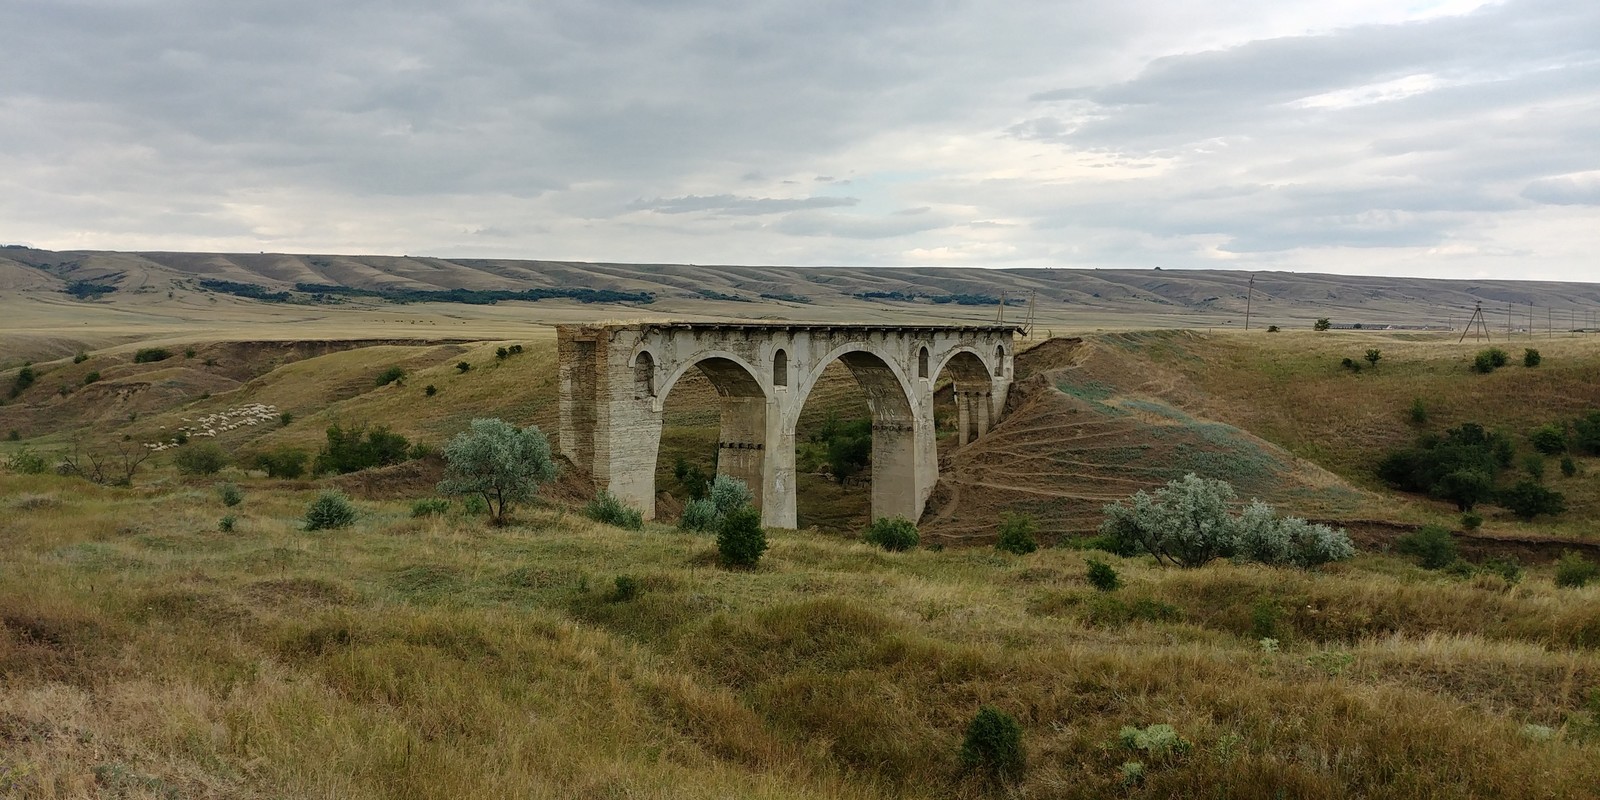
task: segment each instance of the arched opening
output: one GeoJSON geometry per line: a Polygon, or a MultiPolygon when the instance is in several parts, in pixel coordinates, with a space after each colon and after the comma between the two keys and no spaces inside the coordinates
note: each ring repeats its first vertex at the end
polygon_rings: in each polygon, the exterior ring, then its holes
{"type": "Polygon", "coordinates": [[[647,351],[641,351],[636,357],[634,365],[635,399],[655,398],[656,394],[656,371],[653,356],[647,351]]]}
{"type": "Polygon", "coordinates": [[[994,369],[994,377],[1004,377],[1005,357],[1005,349],[1003,345],[997,345],[996,350],[996,359],[994,369]]]}
{"type": "Polygon", "coordinates": [[[993,407],[993,383],[988,370],[978,354],[968,351],[962,351],[953,355],[943,366],[935,383],[934,400],[934,412],[938,427],[937,446],[941,454],[947,454],[987,432],[996,411],[993,407]]]}
{"type": "Polygon", "coordinates": [[[759,506],[762,501],[762,471],[764,467],[767,401],[762,385],[743,365],[729,358],[715,356],[702,359],[663,389],[661,437],[654,470],[658,518],[669,520],[677,517],[683,505],[701,493],[716,474],[725,474],[747,483],[759,506]]]}
{"type": "Polygon", "coordinates": [[[917,501],[916,478],[916,418],[901,377],[882,358],[864,351],[846,352],[827,365],[808,391],[796,425],[796,473],[797,525],[832,530],[860,530],[875,516],[891,515],[914,516],[917,501]]]}
{"type": "Polygon", "coordinates": [[[786,351],[782,349],[778,349],[774,354],[773,365],[773,385],[776,387],[784,387],[788,386],[788,357],[786,351]]]}
{"type": "Polygon", "coordinates": [[[930,356],[928,348],[924,346],[919,349],[918,360],[918,377],[921,379],[927,379],[931,377],[930,372],[930,356]]]}

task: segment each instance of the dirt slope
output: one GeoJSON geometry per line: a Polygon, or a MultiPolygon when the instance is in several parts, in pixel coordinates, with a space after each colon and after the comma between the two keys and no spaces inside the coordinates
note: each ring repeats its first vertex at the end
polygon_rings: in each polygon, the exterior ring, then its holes
{"type": "Polygon", "coordinates": [[[1203,477],[1229,480],[1245,498],[1257,497],[1297,513],[1323,517],[1352,513],[1364,503],[1364,495],[1337,477],[1239,428],[1191,415],[1184,407],[1198,401],[1201,393],[1179,374],[1142,355],[1132,355],[1103,337],[1092,340],[1052,340],[1018,356],[1018,374],[1004,419],[987,435],[941,459],[941,478],[921,523],[932,541],[982,540],[992,536],[1001,514],[1007,511],[1032,514],[1047,541],[1066,535],[1091,535],[1100,523],[1102,505],[1193,472],[1203,477]]]}

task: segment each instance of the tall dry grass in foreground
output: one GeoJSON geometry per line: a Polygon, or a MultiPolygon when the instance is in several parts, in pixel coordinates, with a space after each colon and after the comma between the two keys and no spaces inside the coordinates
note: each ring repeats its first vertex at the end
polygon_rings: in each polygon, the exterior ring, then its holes
{"type": "Polygon", "coordinates": [[[710,540],[658,527],[627,533],[548,508],[522,511],[520,525],[496,530],[457,515],[413,520],[400,503],[368,503],[353,530],[301,533],[296,520],[313,494],[245,481],[245,503],[226,511],[206,483],[117,491],[59,478],[0,476],[0,790],[14,797],[751,797],[756,798],[981,797],[990,790],[957,771],[962,729],[982,704],[997,706],[1022,722],[1029,769],[1017,792],[1026,797],[1590,797],[1600,782],[1600,737],[1588,696],[1600,687],[1600,588],[1557,590],[1540,568],[1518,585],[1441,577],[1379,555],[1318,575],[1222,564],[1188,572],[1107,556],[1129,585],[1108,595],[1087,586],[1084,553],[1052,549],[1021,558],[980,550],[886,554],[840,539],[781,533],[756,572],[717,569],[710,540]],[[1194,747],[1185,755],[1153,759],[1121,748],[1119,729],[1168,722],[1194,747]],[[643,591],[624,601],[613,590],[617,575],[634,576],[643,591]],[[1124,783],[1122,763],[1146,761],[1143,783],[1124,783]],[[216,529],[224,512],[238,515],[232,534],[216,529]]]}

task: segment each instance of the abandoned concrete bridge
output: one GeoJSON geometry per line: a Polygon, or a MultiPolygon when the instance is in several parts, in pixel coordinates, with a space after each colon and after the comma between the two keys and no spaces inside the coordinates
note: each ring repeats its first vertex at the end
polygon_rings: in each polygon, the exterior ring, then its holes
{"type": "Polygon", "coordinates": [[[719,472],[742,480],[752,489],[767,527],[796,527],[795,430],[808,395],[831,362],[842,361],[862,388],[873,418],[871,507],[873,516],[919,517],[938,477],[933,390],[943,374],[953,381],[960,444],[984,433],[999,415],[1012,379],[1015,327],[1003,325],[941,326],[937,325],[670,322],[558,327],[561,454],[592,475],[595,485],[654,518],[655,479],[666,397],[688,370],[697,369],[715,386],[720,402],[719,472]]]}

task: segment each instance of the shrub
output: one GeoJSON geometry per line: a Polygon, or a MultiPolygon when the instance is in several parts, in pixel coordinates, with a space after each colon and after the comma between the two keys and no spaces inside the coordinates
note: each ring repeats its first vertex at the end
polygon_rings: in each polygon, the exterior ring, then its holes
{"type": "Polygon", "coordinates": [[[1122,582],[1116,570],[1108,564],[1097,559],[1089,558],[1087,564],[1087,579],[1094,588],[1106,592],[1114,591],[1122,586],[1122,582]]]}
{"type": "Polygon", "coordinates": [[[1270,325],[1266,328],[1268,333],[1276,333],[1280,332],[1280,327],[1276,325],[1270,325]]]}
{"type": "Polygon", "coordinates": [[[163,348],[157,347],[138,349],[133,358],[134,363],[149,363],[162,361],[171,357],[171,352],[163,348]]]}
{"type": "Polygon", "coordinates": [[[747,504],[727,514],[722,520],[718,529],[717,540],[718,551],[724,565],[729,567],[750,568],[756,565],[767,547],[766,535],[761,525],[760,512],[747,504]]]}
{"type": "Polygon", "coordinates": [[[412,503],[410,515],[414,518],[443,515],[449,510],[450,501],[445,498],[421,498],[412,503]]]}
{"type": "Polygon", "coordinates": [[[902,517],[880,517],[872,522],[863,535],[863,540],[889,551],[905,551],[915,547],[921,542],[915,523],[902,517]]]}
{"type": "Polygon", "coordinates": [[[999,550],[1019,555],[1024,555],[1034,552],[1039,548],[1035,537],[1036,525],[1032,517],[1025,514],[1019,515],[1007,513],[1000,523],[999,536],[995,547],[999,550]]]}
{"type": "Polygon", "coordinates": [[[84,386],[97,382],[101,379],[101,373],[97,371],[91,371],[84,376],[83,381],[84,386]]]}
{"type": "Polygon", "coordinates": [[[687,493],[691,501],[705,497],[710,489],[710,480],[703,469],[698,465],[689,462],[681,456],[675,460],[673,474],[677,482],[687,493]]]}
{"type": "Polygon", "coordinates": [[[1534,429],[1529,435],[1529,441],[1538,452],[1547,455],[1555,455],[1565,452],[1568,446],[1566,429],[1563,425],[1556,423],[1549,423],[1534,429]]]}
{"type": "Polygon", "coordinates": [[[227,455],[219,445],[209,442],[182,447],[174,457],[174,463],[181,473],[192,475],[209,475],[217,473],[227,465],[228,461],[227,455]]]}
{"type": "Polygon", "coordinates": [[[714,503],[708,498],[701,498],[690,501],[685,507],[679,522],[679,528],[688,531],[705,532],[716,528],[718,521],[718,517],[714,503]]]}
{"type": "Polygon", "coordinates": [[[230,482],[217,485],[217,491],[220,499],[226,507],[235,507],[242,503],[244,496],[242,490],[235,484],[230,482]]]}
{"type": "Polygon", "coordinates": [[[326,444],[315,460],[314,471],[319,474],[330,473],[344,474],[374,467],[396,464],[407,460],[410,444],[404,436],[393,432],[386,426],[379,426],[369,430],[364,424],[346,429],[336,422],[326,430],[326,444]]]}
{"type": "Polygon", "coordinates": [[[500,345],[495,352],[495,356],[497,360],[504,360],[509,357],[510,353],[506,347],[500,345]]]}
{"type": "Polygon", "coordinates": [[[467,373],[472,367],[470,363],[465,361],[461,361],[456,364],[457,373],[467,373]]]}
{"type": "Polygon", "coordinates": [[[323,491],[308,507],[305,516],[305,531],[311,531],[346,528],[353,524],[357,515],[357,510],[344,495],[336,491],[323,491]]]}
{"type": "Polygon", "coordinates": [[[445,447],[446,473],[438,488],[442,494],[458,494],[478,497],[483,500],[496,524],[504,524],[509,507],[532,499],[539,485],[556,478],[557,468],[552,458],[548,438],[534,425],[520,430],[497,418],[473,419],[468,430],[459,434],[445,447]]]}
{"type": "Polygon", "coordinates": [[[1238,534],[1227,509],[1235,494],[1231,486],[1224,481],[1203,479],[1191,473],[1150,494],[1139,490],[1125,505],[1120,501],[1104,506],[1105,519],[1099,531],[1128,549],[1150,553],[1160,562],[1190,567],[1200,566],[1215,558],[1233,556],[1238,534]]]}
{"type": "Polygon", "coordinates": [[[635,578],[628,575],[619,575],[614,580],[614,589],[610,599],[614,602],[627,602],[637,598],[641,591],[641,583],[635,578]]]}
{"type": "Polygon", "coordinates": [[[1538,454],[1527,454],[1522,460],[1523,469],[1533,480],[1542,482],[1545,472],[1545,461],[1544,457],[1538,454]]]}
{"type": "Polygon", "coordinates": [[[1538,349],[1528,348],[1524,351],[1523,364],[1525,367],[1532,368],[1539,366],[1542,360],[1542,357],[1538,349]]]}
{"type": "Polygon", "coordinates": [[[1025,756],[1021,739],[1021,727],[1012,715],[991,706],[982,706],[967,727],[958,759],[965,771],[979,773],[993,781],[1015,781],[1021,778],[1025,769],[1025,756]]]}
{"type": "Polygon", "coordinates": [[[1594,455],[1600,455],[1600,411],[1591,411],[1585,416],[1574,421],[1571,442],[1571,447],[1574,451],[1594,455]]]}
{"type": "Polygon", "coordinates": [[[1314,322],[1313,329],[1316,331],[1321,332],[1329,330],[1331,327],[1331,322],[1329,318],[1319,318],[1314,322]]]}
{"type": "Polygon", "coordinates": [[[393,383],[403,383],[406,373],[400,366],[392,366],[379,373],[375,380],[375,385],[381,387],[393,383]]]}
{"type": "Polygon", "coordinates": [[[281,447],[274,450],[257,455],[255,462],[257,467],[265,472],[269,478],[293,479],[301,477],[305,472],[308,455],[305,451],[293,448],[281,447]]]}
{"type": "Polygon", "coordinates": [[[1278,566],[1287,565],[1308,569],[1353,557],[1355,549],[1346,532],[1293,517],[1278,517],[1270,505],[1255,499],[1233,522],[1236,531],[1235,558],[1278,566]]]}
{"type": "Polygon", "coordinates": [[[1348,357],[1345,357],[1340,364],[1349,371],[1359,373],[1362,368],[1358,362],[1348,357]]]}
{"type": "Polygon", "coordinates": [[[1485,518],[1480,514],[1473,512],[1467,512],[1462,515],[1461,520],[1462,527],[1469,531],[1475,531],[1481,528],[1485,518]]]}
{"type": "Polygon", "coordinates": [[[189,436],[187,432],[183,431],[179,431],[174,438],[174,442],[179,445],[186,445],[189,441],[189,436]]]}
{"type": "Polygon", "coordinates": [[[1451,500],[1463,511],[1470,510],[1475,504],[1491,500],[1495,475],[1510,463],[1514,455],[1510,440],[1502,434],[1489,432],[1476,423],[1464,423],[1441,436],[1423,435],[1414,448],[1391,451],[1379,462],[1377,476],[1394,489],[1426,493],[1436,498],[1451,500]]]}
{"type": "Polygon", "coordinates": [[[438,390],[434,384],[428,384],[424,389],[425,396],[432,397],[436,395],[438,390]]]}
{"type": "Polygon", "coordinates": [[[294,417],[293,413],[285,411],[279,414],[280,425],[286,427],[293,422],[294,417]]]}
{"type": "Polygon", "coordinates": [[[47,468],[46,459],[26,446],[23,446],[9,456],[6,462],[7,469],[13,473],[34,475],[44,473],[47,468]]]}
{"type": "Polygon", "coordinates": [[[1573,458],[1569,456],[1564,456],[1560,462],[1560,470],[1563,476],[1570,478],[1575,476],[1577,472],[1577,465],[1573,458]]]}
{"type": "Polygon", "coordinates": [[[1483,562],[1479,569],[1485,573],[1495,575],[1505,580],[1507,584],[1514,585],[1520,582],[1523,576],[1523,568],[1515,559],[1507,558],[1491,557],[1483,562]]]}
{"type": "Polygon", "coordinates": [[[1523,480],[1499,493],[1498,503],[1508,509],[1521,520],[1529,521],[1541,514],[1558,515],[1566,511],[1564,494],[1548,488],[1533,480],[1523,480]]]}
{"type": "Polygon", "coordinates": [[[1365,351],[1364,359],[1374,368],[1382,356],[1380,350],[1375,348],[1370,348],[1365,351]]]}
{"type": "Polygon", "coordinates": [[[235,528],[236,518],[234,515],[226,515],[219,519],[218,530],[225,533],[233,532],[235,528]]]}
{"type": "Polygon", "coordinates": [[[9,392],[9,397],[15,398],[35,383],[37,379],[37,373],[29,366],[23,366],[14,377],[12,385],[9,392]]]}
{"type": "Polygon", "coordinates": [[[89,357],[86,352],[80,351],[73,357],[73,364],[80,364],[89,359],[89,357]]]}
{"type": "Polygon", "coordinates": [[[519,344],[514,344],[510,346],[509,351],[512,355],[521,354],[524,350],[523,345],[519,344]]]}
{"type": "Polygon", "coordinates": [[[1440,526],[1428,525],[1398,538],[1395,543],[1395,550],[1402,554],[1416,557],[1421,566],[1428,569],[1442,569],[1458,559],[1458,551],[1456,543],[1448,530],[1440,526]]]}
{"type": "Polygon", "coordinates": [[[22,437],[18,429],[13,428],[9,430],[6,439],[13,442],[20,441],[22,437]]]}
{"type": "Polygon", "coordinates": [[[643,525],[642,512],[628,506],[608,491],[602,491],[585,507],[585,513],[590,519],[606,524],[630,530],[640,530],[643,525]]]}
{"type": "Polygon", "coordinates": [[[1428,412],[1421,398],[1414,398],[1409,413],[1409,417],[1412,424],[1420,426],[1425,424],[1428,420],[1428,412]]]}
{"type": "Polygon", "coordinates": [[[1554,581],[1557,586],[1567,588],[1581,588],[1600,575],[1600,567],[1586,559],[1583,555],[1575,551],[1566,551],[1561,558],[1557,561],[1554,581]]]}

